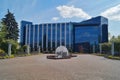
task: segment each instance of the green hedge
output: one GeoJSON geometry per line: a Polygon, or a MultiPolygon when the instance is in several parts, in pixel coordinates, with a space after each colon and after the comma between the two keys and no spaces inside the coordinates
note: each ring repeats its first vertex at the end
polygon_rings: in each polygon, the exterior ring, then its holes
{"type": "Polygon", "coordinates": [[[110,52],[111,50],[111,43],[102,43],[102,53],[105,53],[106,54],[110,52]]]}
{"type": "Polygon", "coordinates": [[[116,52],[119,52],[120,54],[120,42],[114,42],[115,48],[114,48],[116,52]]]}
{"type": "MultiPolygon", "coordinates": [[[[109,43],[102,43],[102,52],[105,53],[111,53],[111,45],[113,44],[109,43]]],[[[118,41],[114,42],[114,47],[115,53],[119,53],[120,55],[120,42],[116,42],[118,41]]]]}

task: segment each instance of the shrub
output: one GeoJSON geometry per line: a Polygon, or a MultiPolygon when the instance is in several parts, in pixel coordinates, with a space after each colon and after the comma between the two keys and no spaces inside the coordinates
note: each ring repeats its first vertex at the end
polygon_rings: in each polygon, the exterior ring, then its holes
{"type": "Polygon", "coordinates": [[[1,41],[0,48],[6,52],[7,54],[8,52],[8,45],[9,43],[12,44],[12,49],[11,47],[12,54],[13,54],[17,53],[18,45],[18,43],[16,41],[12,40],[4,40],[2,43],[1,41]]]}
{"type": "Polygon", "coordinates": [[[106,53],[104,54],[109,53],[110,53],[111,49],[111,43],[103,43],[102,46],[102,53],[106,53]]]}
{"type": "Polygon", "coordinates": [[[120,60],[120,57],[116,56],[109,55],[109,56],[106,57],[110,59],[120,60]]]}
{"type": "Polygon", "coordinates": [[[5,55],[5,51],[1,49],[0,50],[0,56],[4,56],[5,55]]]}
{"type": "Polygon", "coordinates": [[[3,41],[2,43],[1,41],[0,48],[5,51],[6,54],[8,50],[8,43],[7,45],[6,41],[3,41]]]}
{"type": "Polygon", "coordinates": [[[25,45],[22,47],[24,51],[25,50],[27,49],[27,45],[25,45]]]}
{"type": "Polygon", "coordinates": [[[8,57],[10,58],[14,58],[16,56],[12,55],[10,56],[8,57]]]}
{"type": "Polygon", "coordinates": [[[23,50],[24,52],[23,47],[19,47],[21,48],[17,49],[18,52],[23,52],[23,50]]]}
{"type": "Polygon", "coordinates": [[[14,55],[9,56],[7,55],[3,56],[0,56],[0,59],[5,59],[10,58],[14,58],[14,55]]]}
{"type": "Polygon", "coordinates": [[[115,48],[115,52],[119,52],[120,54],[120,42],[114,42],[115,48]]]}

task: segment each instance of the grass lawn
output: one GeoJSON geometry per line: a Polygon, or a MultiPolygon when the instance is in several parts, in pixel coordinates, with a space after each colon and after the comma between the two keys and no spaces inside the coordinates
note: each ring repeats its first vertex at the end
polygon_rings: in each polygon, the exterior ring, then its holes
{"type": "Polygon", "coordinates": [[[120,60],[120,56],[114,56],[106,54],[98,54],[94,53],[94,55],[101,56],[102,56],[109,59],[120,60]]]}

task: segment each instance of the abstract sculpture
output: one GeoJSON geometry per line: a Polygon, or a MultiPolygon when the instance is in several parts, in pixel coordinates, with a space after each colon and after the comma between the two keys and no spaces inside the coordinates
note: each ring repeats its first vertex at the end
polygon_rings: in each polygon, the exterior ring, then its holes
{"type": "Polygon", "coordinates": [[[59,46],[56,50],[56,52],[55,50],[56,58],[65,58],[70,56],[66,47],[64,46],[59,46]]]}

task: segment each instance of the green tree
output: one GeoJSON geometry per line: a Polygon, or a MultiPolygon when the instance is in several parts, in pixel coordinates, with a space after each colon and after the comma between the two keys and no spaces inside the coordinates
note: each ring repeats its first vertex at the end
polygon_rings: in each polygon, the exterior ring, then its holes
{"type": "Polygon", "coordinates": [[[118,39],[120,42],[120,35],[118,35],[118,39]]]}
{"type": "Polygon", "coordinates": [[[19,34],[18,23],[17,23],[13,14],[14,13],[11,13],[8,9],[8,13],[4,16],[6,17],[2,19],[3,24],[6,26],[7,33],[5,37],[7,38],[5,39],[11,39],[17,41],[19,34]]]}
{"type": "Polygon", "coordinates": [[[110,42],[112,42],[116,40],[116,37],[113,35],[110,40],[110,42]]]}
{"type": "Polygon", "coordinates": [[[5,24],[4,26],[2,22],[0,22],[0,43],[4,40],[7,33],[6,28],[5,24]]]}

